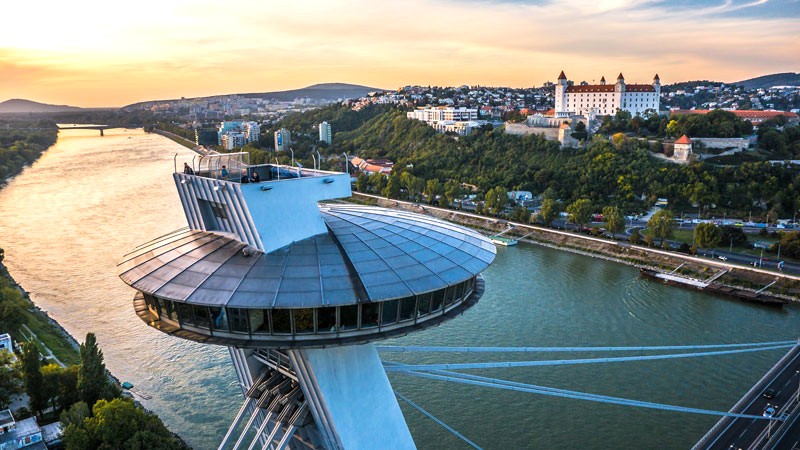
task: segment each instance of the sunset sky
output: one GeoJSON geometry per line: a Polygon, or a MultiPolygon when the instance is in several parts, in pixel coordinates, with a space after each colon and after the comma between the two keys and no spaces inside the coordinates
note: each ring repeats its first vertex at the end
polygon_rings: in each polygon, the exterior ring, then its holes
{"type": "Polygon", "coordinates": [[[81,106],[118,106],[146,100],[293,89],[324,82],[344,82],[391,89],[404,85],[483,85],[529,87],[555,80],[562,68],[571,80],[598,80],[602,76],[613,79],[621,71],[629,82],[649,82],[657,72],[663,84],[700,79],[732,82],[774,72],[800,72],[800,0],[411,0],[387,3],[375,0],[281,1],[142,0],[133,2],[47,0],[43,2],[4,2],[0,30],[0,100],[23,98],[48,103],[81,106]]]}

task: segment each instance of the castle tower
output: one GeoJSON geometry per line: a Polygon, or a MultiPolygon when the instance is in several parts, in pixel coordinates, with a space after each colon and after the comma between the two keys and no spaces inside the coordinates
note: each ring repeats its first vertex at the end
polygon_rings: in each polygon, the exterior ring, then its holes
{"type": "Polygon", "coordinates": [[[606,81],[604,77],[605,76],[602,76],[600,81],[600,85],[606,85],[606,81]]]}
{"type": "Polygon", "coordinates": [[[625,82],[622,73],[620,73],[617,78],[617,80],[615,86],[615,91],[618,92],[625,92],[625,82]]]}
{"type": "Polygon", "coordinates": [[[494,259],[496,250],[490,240],[474,231],[422,215],[361,205],[317,204],[321,201],[351,196],[350,175],[267,164],[250,166],[247,152],[202,157],[193,174],[172,174],[189,225],[135,248],[118,266],[121,279],[136,290],[133,303],[137,315],[152,328],[180,338],[227,347],[245,400],[218,448],[331,449],[381,448],[411,449],[415,446],[373,342],[431,327],[458,316],[480,299],[485,288],[481,273],[494,259]],[[259,175],[260,182],[246,182],[254,172],[259,175]]]}
{"type": "Polygon", "coordinates": [[[555,117],[569,117],[569,108],[567,104],[567,95],[566,91],[568,86],[568,81],[563,70],[562,70],[559,75],[555,88],[555,93],[554,97],[555,101],[555,117]]]}
{"type": "Polygon", "coordinates": [[[660,79],[658,75],[659,74],[655,74],[653,81],[653,86],[655,90],[656,96],[660,96],[660,90],[661,88],[660,79]]]}

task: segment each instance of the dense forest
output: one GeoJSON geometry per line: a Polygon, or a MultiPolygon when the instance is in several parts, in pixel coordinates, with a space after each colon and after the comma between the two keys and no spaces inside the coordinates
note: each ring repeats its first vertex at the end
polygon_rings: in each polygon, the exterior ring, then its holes
{"type": "MultiPolygon", "coordinates": [[[[591,200],[598,213],[605,206],[617,206],[627,214],[643,211],[649,208],[657,198],[667,198],[673,211],[715,216],[759,217],[774,220],[779,217],[791,217],[800,206],[800,179],[792,166],[759,161],[727,166],[698,163],[686,165],[669,164],[653,157],[649,144],[645,141],[619,134],[609,139],[597,134],[583,149],[561,149],[558,143],[536,135],[512,136],[487,126],[463,138],[439,134],[422,122],[407,119],[403,110],[385,106],[368,108],[357,113],[337,105],[294,116],[277,125],[311,132],[314,125],[324,120],[334,124],[334,144],[329,148],[317,147],[333,161],[344,152],[366,158],[387,158],[395,162],[398,191],[408,193],[409,189],[398,181],[404,172],[420,180],[415,191],[422,192],[428,181],[433,179],[443,190],[448,181],[473,185],[483,194],[496,187],[508,190],[527,190],[567,205],[582,197],[591,200]]],[[[763,124],[759,130],[760,136],[768,136],[759,151],[767,156],[774,154],[777,158],[800,157],[800,128],[775,121],[763,124]]],[[[685,127],[704,127],[710,135],[740,135],[751,130],[749,122],[736,121],[732,114],[721,111],[710,115],[671,118],[675,133],[683,132],[685,127]]],[[[310,144],[301,141],[295,147],[296,159],[310,161],[310,144]]],[[[363,188],[383,194],[384,183],[372,178],[363,188]]],[[[267,160],[273,154],[260,149],[250,148],[254,161],[267,160]]],[[[664,119],[651,119],[654,128],[664,127],[664,119]]],[[[620,119],[617,126],[627,128],[627,124],[620,119]]]]}

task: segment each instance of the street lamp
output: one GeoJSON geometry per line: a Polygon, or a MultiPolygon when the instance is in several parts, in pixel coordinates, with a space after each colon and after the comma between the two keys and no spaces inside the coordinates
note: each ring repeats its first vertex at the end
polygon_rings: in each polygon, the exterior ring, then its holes
{"type": "Polygon", "coordinates": [[[347,154],[345,153],[347,152],[343,152],[345,159],[344,161],[347,174],[349,175],[349,159],[347,154]]]}
{"type": "Polygon", "coordinates": [[[294,160],[294,155],[293,150],[290,146],[291,158],[291,166],[293,167],[295,165],[294,160]]]}
{"type": "Polygon", "coordinates": [[[729,252],[732,253],[732,241],[733,237],[731,234],[730,239],[730,243],[729,252]]]}

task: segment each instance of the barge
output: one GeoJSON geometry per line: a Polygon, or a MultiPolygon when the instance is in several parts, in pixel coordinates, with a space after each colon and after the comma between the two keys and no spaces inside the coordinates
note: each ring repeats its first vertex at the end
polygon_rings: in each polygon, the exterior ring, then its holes
{"type": "Polygon", "coordinates": [[[784,304],[788,303],[788,300],[766,292],[760,291],[753,291],[725,285],[711,281],[703,281],[671,273],[665,273],[652,269],[640,267],[640,275],[645,278],[653,279],[664,283],[670,285],[692,289],[708,293],[750,302],[758,303],[780,307],[784,304]]]}

